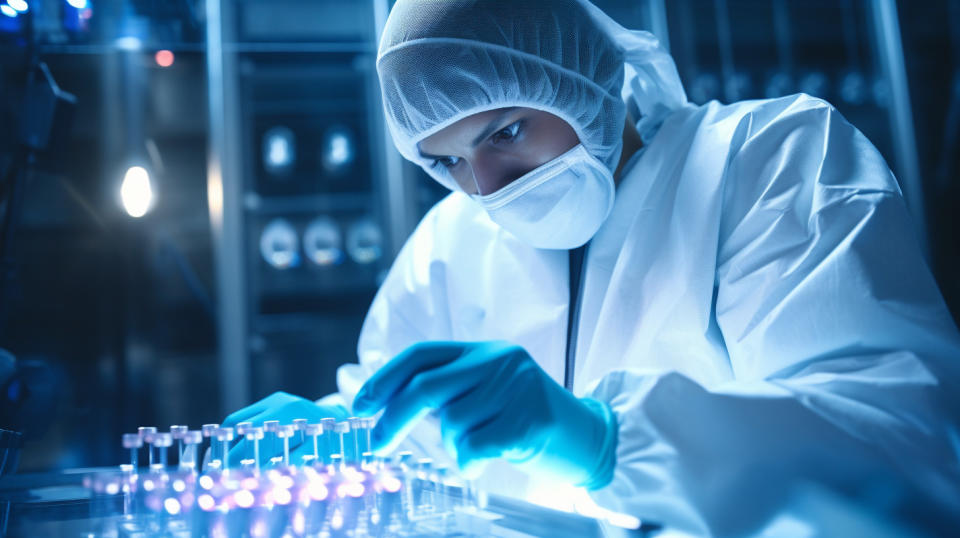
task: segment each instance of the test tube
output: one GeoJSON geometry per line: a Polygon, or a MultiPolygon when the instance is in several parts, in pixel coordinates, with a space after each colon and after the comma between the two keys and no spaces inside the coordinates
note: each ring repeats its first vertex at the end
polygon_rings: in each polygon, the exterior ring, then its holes
{"type": "Polygon", "coordinates": [[[130,450],[130,464],[133,469],[134,474],[138,467],[138,453],[143,444],[143,440],[139,434],[122,434],[122,443],[124,448],[130,450]]]}
{"type": "Polygon", "coordinates": [[[152,447],[153,436],[157,433],[157,427],[138,427],[138,434],[144,443],[152,446],[148,446],[148,466],[151,466],[155,463],[154,458],[154,451],[152,447]]]}
{"type": "Polygon", "coordinates": [[[398,466],[405,472],[412,470],[413,453],[409,451],[402,451],[397,453],[395,459],[398,466]]]}
{"type": "Polygon", "coordinates": [[[437,495],[437,510],[443,514],[446,519],[447,513],[451,511],[451,508],[449,500],[449,491],[446,483],[449,473],[449,467],[445,465],[440,465],[435,467],[436,476],[435,480],[437,495]]]}
{"type": "Polygon", "coordinates": [[[177,457],[178,465],[183,454],[184,444],[183,439],[189,428],[185,425],[172,425],[170,428],[170,433],[172,437],[176,442],[177,446],[177,457]]]}
{"type": "Polygon", "coordinates": [[[308,420],[303,418],[299,418],[292,421],[294,427],[297,432],[298,444],[301,444],[305,442],[306,432],[305,434],[306,428],[308,424],[308,420]]]}
{"type": "MultiPolygon", "coordinates": [[[[245,439],[248,431],[253,427],[253,423],[248,421],[237,423],[235,427],[235,434],[238,439],[245,439]]],[[[245,447],[244,453],[240,457],[246,460],[249,453],[248,447],[245,447]]]]}
{"type": "Polygon", "coordinates": [[[260,460],[260,452],[259,448],[260,442],[264,437],[264,432],[262,428],[256,427],[252,427],[247,429],[246,430],[245,437],[247,441],[252,442],[254,450],[254,465],[255,473],[259,474],[260,460]]]}
{"type": "MultiPolygon", "coordinates": [[[[133,497],[132,478],[136,473],[136,465],[126,464],[121,464],[120,466],[121,474],[123,478],[123,484],[122,488],[123,496],[123,514],[127,516],[131,516],[133,512],[133,497]]],[[[134,434],[124,434],[127,435],[136,435],[134,434]]]]}
{"type": "Polygon", "coordinates": [[[168,450],[173,444],[173,439],[171,433],[158,433],[153,435],[152,445],[157,452],[157,458],[159,461],[155,464],[162,469],[166,469],[168,465],[168,450]]]}
{"type": "Polygon", "coordinates": [[[403,451],[396,454],[396,464],[400,471],[400,475],[403,480],[403,486],[401,494],[401,508],[406,519],[410,520],[414,518],[415,514],[413,498],[412,477],[413,474],[411,466],[413,455],[411,451],[403,451]]]}
{"type": "Polygon", "coordinates": [[[336,435],[335,431],[336,427],[336,420],[332,418],[324,418],[320,421],[323,431],[323,444],[321,457],[324,463],[330,463],[330,456],[335,452],[336,440],[335,442],[336,435]]]}
{"type": "Polygon", "coordinates": [[[345,435],[350,432],[350,423],[345,421],[336,423],[335,427],[335,431],[339,438],[338,441],[338,452],[343,462],[348,462],[345,453],[345,435]]]}
{"type": "Polygon", "coordinates": [[[476,511],[485,507],[485,500],[481,498],[480,494],[475,481],[471,480],[465,480],[464,482],[462,500],[462,504],[464,508],[470,511],[476,511]]]}
{"type": "Polygon", "coordinates": [[[416,508],[419,514],[423,515],[435,512],[435,505],[433,492],[434,488],[434,484],[432,480],[432,470],[433,462],[432,458],[420,458],[417,463],[417,477],[419,480],[419,491],[420,493],[416,508]]]}
{"type": "Polygon", "coordinates": [[[363,447],[361,443],[365,441],[366,437],[363,432],[365,423],[364,419],[357,417],[350,417],[348,420],[352,434],[353,441],[352,446],[353,452],[351,456],[351,461],[356,463],[360,462],[362,453],[370,450],[366,447],[363,447]]]}
{"type": "Polygon", "coordinates": [[[371,432],[374,427],[376,423],[376,419],[372,417],[368,417],[364,419],[364,425],[366,441],[366,450],[372,451],[373,449],[371,439],[371,432]]]}
{"type": "Polygon", "coordinates": [[[236,424],[235,429],[237,435],[245,437],[248,431],[254,427],[252,422],[246,421],[244,422],[240,422],[236,424]]]}
{"type": "Polygon", "coordinates": [[[440,532],[444,534],[449,534],[455,531],[454,506],[450,496],[450,489],[448,485],[449,467],[445,465],[440,465],[435,467],[436,475],[436,509],[440,515],[440,532]]]}
{"type": "Polygon", "coordinates": [[[184,434],[182,441],[185,446],[179,461],[179,466],[181,470],[195,470],[197,467],[197,455],[198,447],[203,441],[202,432],[197,430],[190,430],[184,434]]]}
{"type": "Polygon", "coordinates": [[[323,434],[323,428],[322,424],[308,424],[306,427],[304,432],[307,437],[312,437],[313,447],[313,455],[315,461],[321,461],[320,458],[318,437],[323,434]]]}
{"type": "Polygon", "coordinates": [[[215,438],[217,429],[220,427],[219,424],[205,424],[201,426],[201,433],[203,438],[207,440],[207,446],[210,452],[209,457],[209,461],[212,462],[220,460],[220,458],[216,452],[216,447],[215,438]]]}
{"type": "Polygon", "coordinates": [[[375,464],[374,453],[367,451],[362,453],[361,458],[361,468],[372,472],[375,470],[375,464]]]}
{"type": "Polygon", "coordinates": [[[281,423],[277,420],[271,420],[263,422],[263,427],[265,434],[265,443],[266,449],[271,458],[277,454],[277,433],[281,423]]]}
{"type": "Polygon", "coordinates": [[[293,437],[296,431],[293,425],[281,425],[276,434],[282,440],[283,446],[283,463],[286,467],[290,465],[289,458],[289,442],[291,437],[293,437]]]}
{"type": "Polygon", "coordinates": [[[227,471],[229,467],[228,457],[229,449],[229,444],[234,438],[234,429],[230,427],[221,427],[216,430],[216,438],[220,445],[219,452],[222,456],[222,463],[221,468],[223,471],[227,471]]]}

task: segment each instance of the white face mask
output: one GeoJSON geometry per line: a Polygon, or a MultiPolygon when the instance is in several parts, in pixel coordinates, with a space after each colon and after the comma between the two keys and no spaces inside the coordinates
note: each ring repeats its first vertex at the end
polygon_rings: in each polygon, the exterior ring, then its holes
{"type": "Polygon", "coordinates": [[[492,220],[521,240],[536,248],[549,249],[573,249],[589,241],[607,218],[613,206],[615,187],[611,172],[579,143],[574,148],[528,173],[492,194],[472,196],[486,211],[492,220]]]}

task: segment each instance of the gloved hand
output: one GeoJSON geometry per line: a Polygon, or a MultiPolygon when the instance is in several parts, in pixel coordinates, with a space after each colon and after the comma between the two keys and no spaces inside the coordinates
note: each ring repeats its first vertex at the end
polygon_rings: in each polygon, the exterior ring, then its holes
{"type": "MultiPolygon", "coordinates": [[[[342,406],[327,406],[319,405],[310,400],[283,392],[276,392],[269,396],[228,416],[220,425],[226,427],[233,427],[242,422],[252,422],[254,426],[262,427],[265,421],[276,420],[283,424],[291,424],[294,419],[305,418],[311,423],[317,423],[323,418],[335,418],[340,422],[348,417],[348,411],[342,406]]],[[[242,459],[253,458],[254,452],[251,442],[242,439],[229,451],[229,466],[238,467],[242,459]]],[[[282,443],[267,443],[260,441],[260,464],[265,464],[272,457],[282,455],[282,443]]],[[[301,453],[293,451],[299,443],[296,436],[290,440],[291,461],[300,461],[301,453]]],[[[312,455],[312,444],[309,451],[312,455]]]]}
{"type": "Polygon", "coordinates": [[[616,418],[607,404],[587,398],[578,399],[552,380],[522,348],[505,342],[460,343],[456,342],[424,342],[409,347],[385,365],[365,383],[354,400],[353,411],[357,416],[370,416],[383,409],[383,413],[372,433],[373,450],[383,453],[392,450],[421,417],[434,410],[439,414],[444,447],[454,455],[466,477],[477,477],[487,459],[504,458],[536,476],[547,476],[592,489],[603,487],[612,480],[617,439],[616,418]]]}

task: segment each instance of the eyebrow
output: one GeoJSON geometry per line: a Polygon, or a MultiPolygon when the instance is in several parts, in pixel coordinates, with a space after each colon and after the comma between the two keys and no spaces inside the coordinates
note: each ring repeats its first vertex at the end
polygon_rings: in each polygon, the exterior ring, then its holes
{"type": "MultiPolygon", "coordinates": [[[[488,137],[502,129],[501,124],[506,116],[516,111],[520,107],[509,107],[502,110],[494,119],[490,121],[480,134],[471,142],[472,146],[476,147],[488,137]]],[[[420,150],[419,144],[417,144],[418,151],[421,157],[425,159],[439,159],[445,157],[426,153],[420,150]]]]}

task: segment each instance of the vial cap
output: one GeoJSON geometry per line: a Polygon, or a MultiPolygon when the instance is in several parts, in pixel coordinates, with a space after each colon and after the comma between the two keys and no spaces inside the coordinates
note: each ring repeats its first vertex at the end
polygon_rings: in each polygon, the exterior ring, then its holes
{"type": "Polygon", "coordinates": [[[330,432],[334,431],[335,425],[337,420],[333,418],[322,418],[320,422],[323,427],[324,431],[330,431],[330,432]]]}
{"type": "Polygon", "coordinates": [[[279,429],[280,425],[279,421],[275,420],[265,421],[263,424],[263,429],[267,432],[271,432],[276,433],[279,429]]]}
{"type": "Polygon", "coordinates": [[[303,418],[293,419],[293,425],[295,429],[301,431],[305,431],[308,424],[308,420],[303,418]]]}
{"type": "Polygon", "coordinates": [[[339,422],[335,424],[334,432],[339,433],[346,433],[350,432],[350,426],[349,422],[339,422]]]}
{"type": "Polygon", "coordinates": [[[170,428],[170,433],[174,439],[182,439],[185,434],[186,434],[188,430],[188,426],[184,425],[172,425],[170,428]]]}
{"type": "Polygon", "coordinates": [[[158,433],[153,436],[152,443],[154,447],[164,448],[172,446],[173,440],[172,434],[168,433],[158,433]]]}
{"type": "Polygon", "coordinates": [[[205,437],[213,437],[220,426],[217,424],[204,424],[201,428],[202,435],[205,437]]]}
{"type": "Polygon", "coordinates": [[[198,444],[202,443],[203,436],[201,431],[197,430],[190,430],[184,435],[183,439],[186,444],[198,444]]]}
{"type": "Polygon", "coordinates": [[[279,427],[276,433],[278,437],[283,438],[288,438],[293,436],[296,430],[293,425],[283,425],[279,427]]]}
{"type": "Polygon", "coordinates": [[[248,429],[244,435],[247,440],[260,440],[264,438],[264,432],[262,428],[256,427],[248,429]]]}
{"type": "Polygon", "coordinates": [[[122,441],[123,447],[128,449],[139,448],[143,445],[143,440],[140,434],[128,434],[122,434],[122,441]]]}
{"type": "Polygon", "coordinates": [[[322,424],[306,424],[305,431],[307,435],[313,436],[317,436],[323,434],[323,428],[322,424]]]}
{"type": "Polygon", "coordinates": [[[245,435],[253,426],[253,422],[241,422],[236,425],[236,433],[239,435],[245,435]]]}
{"type": "Polygon", "coordinates": [[[229,441],[234,439],[234,432],[233,428],[229,427],[221,427],[216,430],[216,436],[217,440],[222,441],[229,441]]]}

